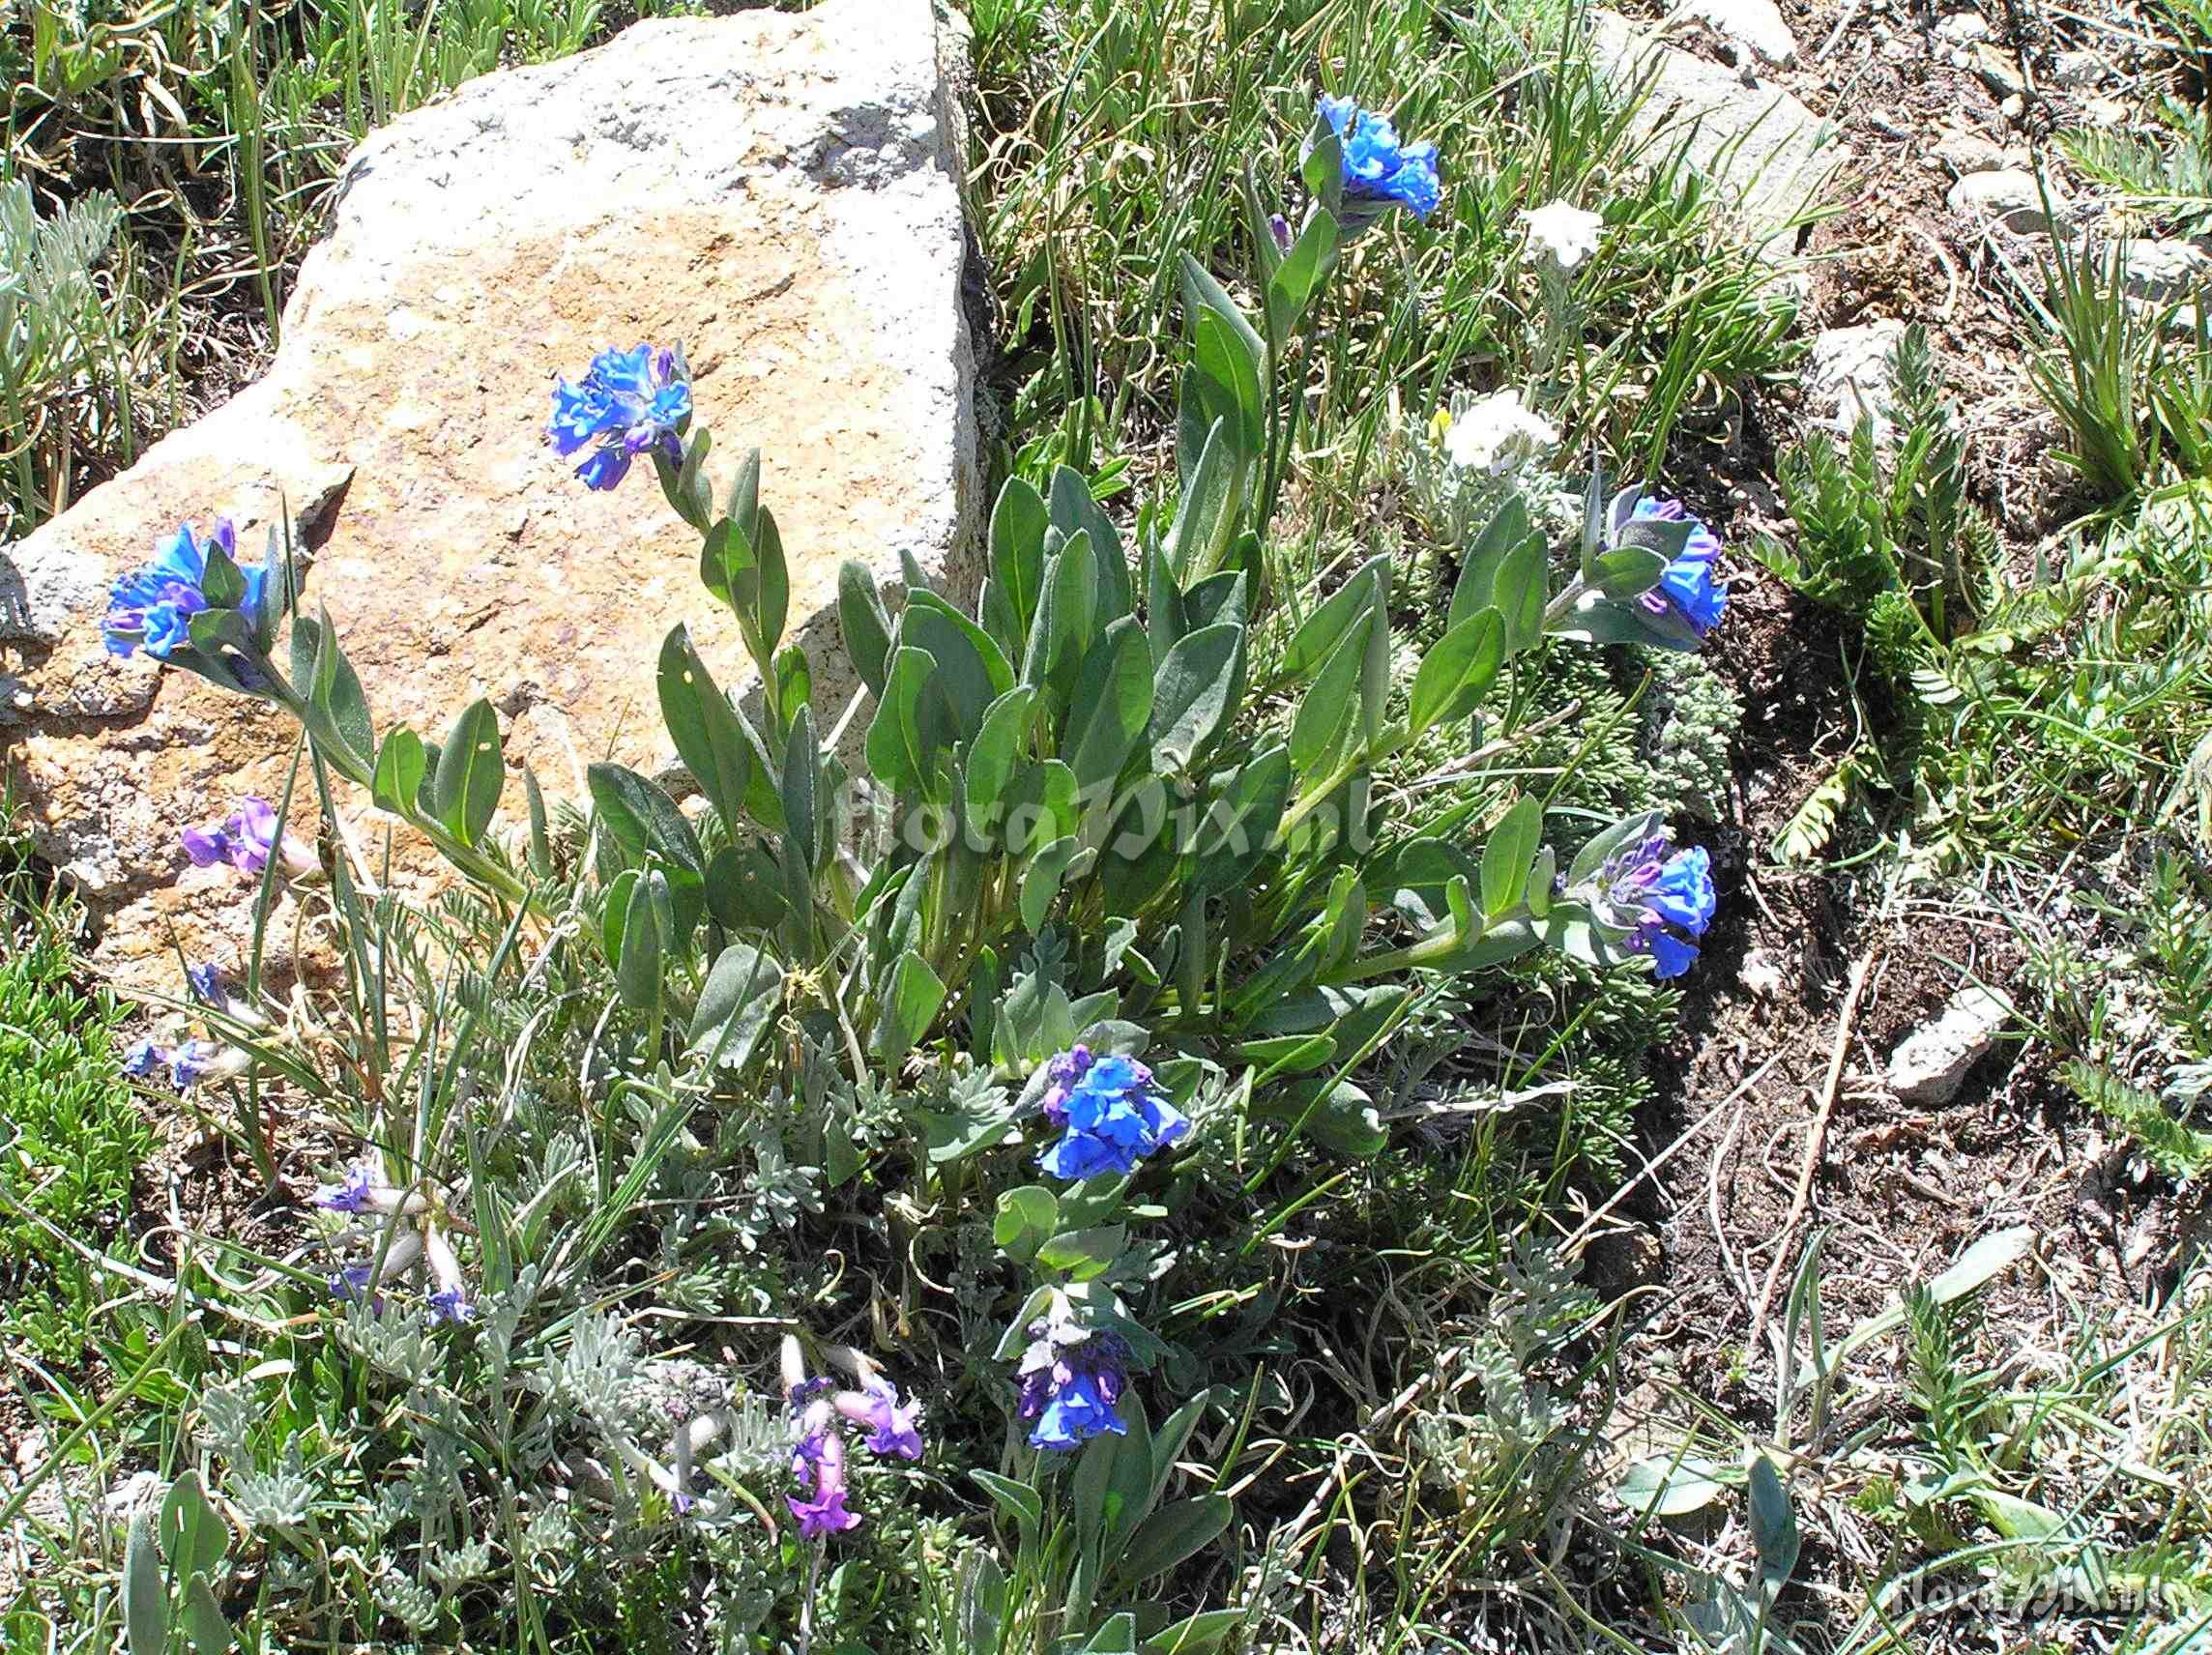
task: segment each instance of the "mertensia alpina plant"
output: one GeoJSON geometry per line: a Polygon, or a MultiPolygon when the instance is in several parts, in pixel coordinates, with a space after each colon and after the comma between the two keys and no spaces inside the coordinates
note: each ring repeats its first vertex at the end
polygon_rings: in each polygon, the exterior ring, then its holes
{"type": "MultiPolygon", "coordinates": [[[[790,640],[792,577],[757,450],[721,476],[674,342],[601,351],[578,381],[556,380],[545,438],[589,490],[617,490],[647,471],[698,540],[701,588],[734,616],[746,659],[709,662],[678,624],[658,651],[657,711],[685,780],[677,789],[611,761],[590,765],[579,850],[523,772],[524,829],[494,831],[509,779],[497,711],[479,700],[437,741],[377,721],[330,619],[303,611],[303,572],[281,531],[248,573],[228,532],[180,535],[116,588],[109,637],[296,717],[321,788],[344,780],[434,845],[503,926],[507,948],[574,997],[608,995],[582,1074],[597,1200],[638,1197],[612,1139],[640,1120],[702,1162],[764,1137],[786,1103],[803,1119],[804,1155],[773,1151],[781,1181],[755,1204],[761,1213],[819,1210],[821,1187],[896,1186],[887,1224],[921,1211],[974,1215],[992,1250],[991,1358],[959,1394],[1005,1414],[1004,1453],[975,1470],[1080,1630],[1227,1525],[1224,1495],[1162,1502],[1208,1395],[1160,1396],[1179,1329],[1148,1326],[1151,1284],[1175,1265],[1152,1228],[1189,1200],[1200,1153],[1234,1154],[1256,1189],[1295,1155],[1375,1157],[1390,1140],[1360,1076],[1437,982],[1476,983],[1543,949],[1670,977],[1687,969],[1716,902],[1703,851],[1673,849],[1654,819],[1621,822],[1586,840],[1499,769],[1530,736],[1529,688],[1561,641],[1695,649],[1726,607],[1714,538],[1674,502],[1589,483],[1578,536],[1557,546],[1516,480],[1557,445],[1557,431],[1508,387],[1447,420],[1440,451],[1490,490],[1452,533],[1455,573],[1438,630],[1407,677],[1393,673],[1401,570],[1378,554],[1323,592],[1283,591],[1270,537],[1304,395],[1283,371],[1348,242],[1402,212],[1412,232],[1443,206],[1437,150],[1342,99],[1324,99],[1304,144],[1298,229],[1248,174],[1254,310],[1188,256],[1175,270],[1186,338],[1173,477],[1130,523],[1102,508],[1090,478],[1063,464],[1007,478],[991,510],[978,591],[940,592],[910,562],[895,598],[859,561],[841,566],[836,614],[860,692],[849,708],[815,706],[813,662],[790,640]],[[1378,776],[1439,748],[1455,756],[1422,785],[1460,790],[1453,809],[1415,815],[1378,776]],[[1076,1520],[1065,1545],[1041,1519],[1050,1502],[1076,1520]],[[1173,1408],[1153,1430],[1147,1393],[1173,1408]]],[[[452,1157],[498,1154],[498,1123],[459,1112],[430,1129],[394,1117],[370,1122],[379,1143],[407,1147],[405,1188],[357,1168],[315,1199],[359,1220],[325,1249],[351,1333],[411,1375],[429,1325],[458,1362],[480,1340],[493,1366],[516,1361],[538,1311],[524,1287],[584,1268],[613,1238],[590,1204],[461,1202],[452,1157]]],[[[781,1363],[789,1439],[766,1496],[700,1473],[710,1445],[745,1437],[735,1402],[676,1408],[666,1465],[629,1434],[615,1454],[694,1521],[789,1523],[810,1546],[852,1546],[922,1446],[914,1402],[866,1368],[850,1386],[809,1377],[794,1344],[781,1363]]],[[[193,859],[265,871],[302,858],[264,800],[188,833],[193,859]]],[[[619,1342],[568,1316],[571,1367],[527,1382],[619,1421],[619,1342]]],[[[388,954],[353,945],[347,969],[371,977],[388,954]]]]}

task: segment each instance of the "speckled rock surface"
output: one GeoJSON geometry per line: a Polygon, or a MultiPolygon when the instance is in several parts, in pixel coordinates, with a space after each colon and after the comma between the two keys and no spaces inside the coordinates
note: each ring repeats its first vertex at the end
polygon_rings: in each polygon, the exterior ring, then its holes
{"type": "Polygon", "coordinates": [[[1790,92],[1768,81],[1732,72],[1659,41],[1617,14],[1600,9],[1590,14],[1591,42],[1598,61],[1621,86],[1648,86],[1631,123],[1632,135],[1647,142],[1646,158],[1655,161],[1680,146],[1691,163],[1703,171],[1732,201],[1742,223],[1776,258],[1795,251],[1793,226],[1821,200],[1848,158],[1827,124],[1790,92]]]}
{"type": "MultiPolygon", "coordinates": [[[[240,794],[280,792],[293,734],[285,722],[144,659],[109,661],[98,632],[107,583],[180,522],[231,514],[254,556],[280,496],[309,520],[308,607],[327,606],[365,684],[380,729],[405,720],[434,739],[469,699],[487,694],[500,710],[509,761],[530,760],[550,792],[581,793],[581,766],[608,752],[650,769],[670,756],[653,687],[657,648],[682,620],[727,686],[746,681],[736,627],[696,584],[697,546],[642,467],[615,494],[589,493],[541,441],[555,373],[576,376],[600,346],[682,341],[723,475],[754,445],[792,566],[790,633],[812,655],[818,716],[833,722],[855,690],[833,618],[836,566],[853,555],[895,579],[902,545],[954,593],[972,585],[980,489],[961,275],[957,118],[929,0],[832,0],[809,12],[639,23],[603,47],[559,64],[485,76],[370,138],[344,174],[330,236],[305,262],[270,373],[0,558],[0,739],[44,855],[69,873],[102,921],[99,959],[128,980],[173,986],[173,938],[194,956],[234,948],[247,919],[241,883],[226,868],[191,869],[176,841],[179,827],[224,813],[240,794]]],[[[373,842],[383,819],[349,795],[347,831],[373,842]]]]}

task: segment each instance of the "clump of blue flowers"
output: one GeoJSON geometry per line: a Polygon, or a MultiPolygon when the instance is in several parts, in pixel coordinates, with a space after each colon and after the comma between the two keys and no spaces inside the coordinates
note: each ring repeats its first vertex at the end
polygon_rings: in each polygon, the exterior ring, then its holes
{"type": "Polygon", "coordinates": [[[1096,1057],[1080,1044],[1046,1065],[1050,1084],[1039,1102],[1046,1118],[1064,1134],[1039,1156],[1038,1165],[1055,1176],[1076,1181],[1101,1173],[1130,1174],[1143,1158],[1186,1137],[1191,1125],[1158,1088],[1149,1067],[1123,1056],[1096,1057]]]}
{"type": "Polygon", "coordinates": [[[365,1301],[382,1310],[381,1285],[426,1268],[429,1290],[424,1300],[429,1321],[461,1323],[473,1321],[478,1311],[468,1296],[461,1264],[449,1238],[448,1230],[463,1227],[439,1194],[392,1186],[373,1169],[359,1166],[349,1169],[338,1183],[320,1186],[310,1199],[313,1205],[332,1213],[401,1220],[387,1237],[382,1223],[352,1228],[333,1238],[335,1245],[354,1243],[382,1248],[380,1262],[344,1265],[328,1276],[326,1284],[334,1298],[365,1301]]]}
{"type": "Polygon", "coordinates": [[[1425,221],[1441,199],[1437,146],[1430,142],[1404,144],[1388,119],[1358,107],[1350,98],[1323,97],[1317,108],[1340,145],[1342,200],[1334,209],[1346,240],[1370,227],[1388,211],[1403,208],[1425,221]]]}
{"type": "Polygon", "coordinates": [[[1657,978],[1674,978],[1686,973],[1699,955],[1696,940],[1703,937],[1716,910],[1717,898],[1706,850],[1695,846],[1672,853],[1666,832],[1653,832],[1619,849],[1607,858],[1591,883],[1593,906],[1599,916],[1629,930],[1623,945],[1632,952],[1651,955],[1657,978]]]}
{"type": "MultiPolygon", "coordinates": [[[[124,658],[142,649],[154,658],[166,660],[174,651],[190,648],[189,618],[214,607],[205,589],[209,551],[218,548],[226,560],[236,560],[236,537],[231,522],[219,519],[205,543],[197,539],[189,521],[157,546],[154,562],[120,577],[113,584],[102,628],[107,651],[124,658]]],[[[238,570],[245,583],[244,601],[220,605],[257,614],[262,605],[265,571],[259,566],[238,570]]]]}
{"type": "Polygon", "coordinates": [[[1657,585],[1638,599],[1652,615],[1679,617],[1702,640],[1723,618],[1728,605],[1727,595],[1715,577],[1722,543],[1701,520],[1689,514],[1678,500],[1643,496],[1637,500],[1629,521],[1658,521],[1689,524],[1689,536],[1680,552],[1668,564],[1657,585]]]}
{"type": "Polygon", "coordinates": [[[1029,1329],[1033,1338],[1023,1353],[1018,1371],[1019,1387],[1018,1417],[1032,1426],[1028,1439],[1033,1447],[1059,1451],[1069,1450],[1101,1434],[1125,1435],[1126,1428],[1118,1411],[1118,1402],[1127,1384],[1129,1352],[1123,1341],[1112,1333],[1088,1329],[1056,1316],[1033,1322],[1029,1329]]]}
{"type": "Polygon", "coordinates": [[[679,351],[641,343],[629,352],[606,349],[594,358],[580,384],[572,385],[560,377],[553,392],[554,414],[546,432],[556,450],[566,456],[596,444],[575,474],[594,490],[612,490],[622,482],[636,456],[656,450],[674,464],[682,463],[681,434],[692,412],[687,373],[679,351]]]}

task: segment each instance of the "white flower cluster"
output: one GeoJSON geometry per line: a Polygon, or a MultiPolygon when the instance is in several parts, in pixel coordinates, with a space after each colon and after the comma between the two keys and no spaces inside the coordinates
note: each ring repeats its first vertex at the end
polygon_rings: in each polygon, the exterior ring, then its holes
{"type": "Polygon", "coordinates": [[[1459,393],[1418,427],[1409,419],[1400,429],[1410,483],[1434,536],[1442,543],[1457,545],[1510,495],[1518,496],[1547,535],[1564,536],[1580,525],[1580,495],[1564,489],[1553,466],[1562,434],[1548,419],[1528,406],[1518,390],[1508,388],[1482,396],[1459,393]]]}
{"type": "Polygon", "coordinates": [[[1561,435],[1554,425],[1523,404],[1519,392],[1509,389],[1487,395],[1451,414],[1442,435],[1444,453],[1455,469],[1498,478],[1547,455],[1558,443],[1561,435]]]}
{"type": "Polygon", "coordinates": [[[1549,256],[1561,271],[1570,271],[1597,250],[1604,225],[1600,215],[1576,208],[1565,201],[1555,201],[1540,208],[1524,210],[1520,216],[1527,225],[1528,239],[1523,257],[1533,264],[1549,256]]]}

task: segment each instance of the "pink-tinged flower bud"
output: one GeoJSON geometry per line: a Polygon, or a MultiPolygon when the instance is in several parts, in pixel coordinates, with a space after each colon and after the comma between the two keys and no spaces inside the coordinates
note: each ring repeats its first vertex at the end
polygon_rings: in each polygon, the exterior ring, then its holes
{"type": "Polygon", "coordinates": [[[394,1278],[412,1271],[422,1261],[425,1251],[421,1233],[413,1228],[403,1228],[394,1234],[384,1254],[382,1275],[387,1278],[394,1278]]]}

